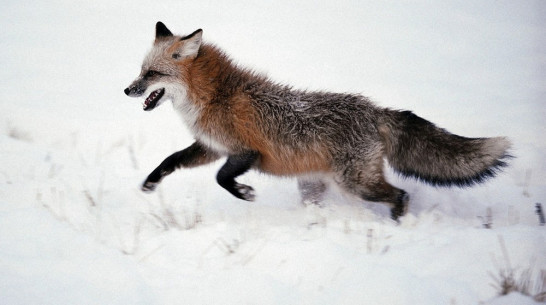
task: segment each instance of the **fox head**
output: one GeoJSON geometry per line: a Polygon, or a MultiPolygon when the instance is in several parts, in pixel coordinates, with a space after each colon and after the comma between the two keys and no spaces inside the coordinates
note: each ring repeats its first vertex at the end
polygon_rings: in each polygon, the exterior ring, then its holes
{"type": "Polygon", "coordinates": [[[176,101],[186,98],[187,89],[183,80],[186,79],[186,67],[196,58],[202,42],[202,31],[200,28],[188,36],[175,36],[171,32],[162,22],[157,22],[156,27],[156,34],[153,46],[144,60],[140,74],[132,84],[124,90],[125,94],[131,97],[137,97],[146,96],[143,106],[143,109],[147,111],[151,110],[166,100],[176,101]]]}

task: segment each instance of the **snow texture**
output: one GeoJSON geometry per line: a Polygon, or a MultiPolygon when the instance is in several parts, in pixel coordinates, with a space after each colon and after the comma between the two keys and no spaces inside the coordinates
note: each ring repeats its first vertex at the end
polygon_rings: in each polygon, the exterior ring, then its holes
{"type": "Polygon", "coordinates": [[[409,2],[319,1],[103,1],[5,1],[0,4],[0,146],[0,304],[392,304],[537,304],[529,297],[514,293],[500,298],[492,275],[507,267],[519,271],[531,267],[536,277],[546,270],[546,227],[538,225],[535,203],[546,205],[546,4],[542,1],[413,1],[409,2]],[[471,137],[507,136],[514,143],[512,164],[501,175],[480,186],[466,189],[434,188],[389,172],[389,181],[411,194],[410,210],[399,225],[390,220],[386,206],[363,202],[330,190],[321,206],[301,206],[295,180],[248,173],[239,180],[256,188],[257,202],[238,201],[216,184],[214,177],[222,162],[196,169],[179,171],[166,178],[154,194],[143,194],[138,188],[146,175],[168,155],[191,144],[192,138],[168,102],[151,112],[143,112],[139,101],[124,96],[123,89],[138,75],[143,58],[152,44],[155,22],[162,21],[176,34],[188,34],[202,27],[204,40],[216,43],[241,64],[299,88],[366,94],[382,106],[409,110],[454,133],[471,137]]]}

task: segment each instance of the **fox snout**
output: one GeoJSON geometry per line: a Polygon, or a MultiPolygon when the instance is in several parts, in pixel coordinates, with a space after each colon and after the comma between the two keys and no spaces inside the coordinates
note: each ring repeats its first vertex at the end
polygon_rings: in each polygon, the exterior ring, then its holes
{"type": "MultiPolygon", "coordinates": [[[[149,89],[149,85],[146,80],[140,77],[131,84],[131,85],[124,90],[125,94],[130,97],[140,97],[149,89]]],[[[149,111],[153,109],[160,104],[165,94],[165,88],[159,88],[149,93],[143,104],[143,108],[145,111],[149,111]]]]}
{"type": "Polygon", "coordinates": [[[135,82],[125,89],[124,88],[124,92],[127,96],[134,97],[138,97],[142,95],[146,91],[146,87],[141,85],[140,82],[135,82]]]}

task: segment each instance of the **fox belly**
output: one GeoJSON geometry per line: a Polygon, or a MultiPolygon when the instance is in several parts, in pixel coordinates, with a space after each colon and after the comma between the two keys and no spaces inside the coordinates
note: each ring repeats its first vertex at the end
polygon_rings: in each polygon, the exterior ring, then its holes
{"type": "Polygon", "coordinates": [[[270,149],[260,151],[260,159],[257,165],[259,170],[273,175],[284,176],[294,176],[311,173],[322,172],[331,172],[331,165],[327,157],[322,153],[316,151],[310,150],[305,151],[289,149],[281,147],[276,148],[270,149]]]}

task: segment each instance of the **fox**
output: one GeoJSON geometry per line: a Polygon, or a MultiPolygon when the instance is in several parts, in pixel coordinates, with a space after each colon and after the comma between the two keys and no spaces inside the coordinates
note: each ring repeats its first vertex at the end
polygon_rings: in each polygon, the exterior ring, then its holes
{"type": "Polygon", "coordinates": [[[255,201],[255,190],[250,186],[237,182],[236,178],[252,170],[275,176],[296,178],[302,202],[315,205],[320,202],[332,182],[344,192],[365,201],[382,203],[390,207],[390,217],[396,221],[408,211],[409,193],[388,183],[384,173],[386,162],[397,174],[435,186],[450,187],[466,187],[481,183],[497,175],[509,163],[511,143],[506,137],[470,138],[452,134],[410,111],[380,107],[363,95],[357,94],[302,90],[272,80],[263,74],[236,64],[220,47],[202,40],[203,30],[199,29],[188,35],[175,35],[161,22],[156,22],[155,39],[143,62],[140,74],[123,92],[130,97],[144,97],[143,110],[150,111],[169,100],[195,139],[194,144],[167,157],[147,177],[140,188],[145,192],[152,192],[164,178],[180,168],[192,168],[227,158],[215,176],[217,183],[235,197],[247,201],[255,201]]]}

